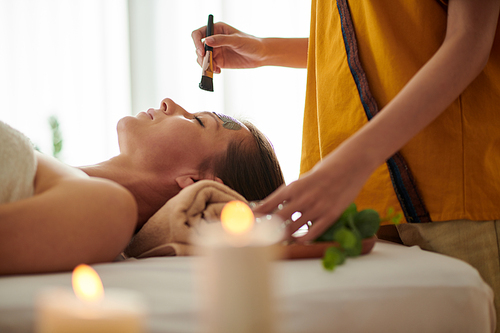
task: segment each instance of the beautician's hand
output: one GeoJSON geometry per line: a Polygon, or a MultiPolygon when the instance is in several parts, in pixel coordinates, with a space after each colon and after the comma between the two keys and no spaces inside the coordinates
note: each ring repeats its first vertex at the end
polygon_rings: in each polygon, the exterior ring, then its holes
{"type": "MultiPolygon", "coordinates": [[[[220,73],[222,68],[254,68],[262,66],[280,66],[296,68],[306,68],[307,62],[307,58],[308,38],[259,38],[240,31],[224,23],[220,22],[214,25],[214,35],[205,39],[205,43],[209,46],[213,47],[213,61],[215,73],[220,73]]],[[[192,38],[196,48],[198,64],[202,65],[205,52],[202,39],[206,37],[206,25],[192,32],[192,38]]]]}
{"type": "Polygon", "coordinates": [[[375,164],[368,162],[362,158],[356,161],[354,156],[346,159],[342,151],[333,151],[325,159],[317,164],[312,170],[305,174],[301,178],[287,186],[282,186],[268,197],[254,210],[256,214],[269,214],[275,211],[279,204],[284,203],[284,208],[276,213],[284,220],[290,219],[292,214],[298,211],[302,214],[300,218],[288,225],[285,237],[292,239],[291,235],[308,221],[312,221],[313,225],[307,234],[295,239],[300,242],[312,241],[322,234],[330,225],[334,223],[347,207],[352,203],[371,174],[376,168],[375,164]]]}
{"type": "MultiPolygon", "coordinates": [[[[220,73],[222,68],[254,68],[262,65],[262,61],[265,56],[265,49],[263,45],[262,39],[242,32],[222,22],[214,23],[214,34],[204,40],[206,44],[214,48],[213,55],[214,73],[220,73]]],[[[206,37],[206,25],[192,32],[192,38],[196,48],[198,64],[202,65],[203,59],[205,52],[202,39],[206,37]]]]}

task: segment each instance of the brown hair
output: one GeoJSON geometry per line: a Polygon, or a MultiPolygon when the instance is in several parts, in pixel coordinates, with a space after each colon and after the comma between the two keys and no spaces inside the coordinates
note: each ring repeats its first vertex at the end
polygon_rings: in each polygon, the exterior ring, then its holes
{"type": "Polygon", "coordinates": [[[239,193],[249,201],[262,200],[284,183],[284,177],[273,147],[267,138],[252,124],[246,121],[241,122],[248,128],[253,138],[253,142],[246,142],[249,140],[234,141],[230,142],[225,152],[206,162],[213,171],[215,176],[218,177],[228,186],[239,193]]]}

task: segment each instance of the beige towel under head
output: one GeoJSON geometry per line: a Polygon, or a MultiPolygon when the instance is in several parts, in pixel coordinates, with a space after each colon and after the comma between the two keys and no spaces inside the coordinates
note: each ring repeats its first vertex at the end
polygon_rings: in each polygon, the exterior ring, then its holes
{"type": "Polygon", "coordinates": [[[177,195],[171,199],[154,215],[148,221],[130,242],[124,253],[128,257],[142,258],[160,256],[180,256],[193,254],[194,250],[191,240],[193,236],[203,224],[219,221],[221,211],[225,204],[232,200],[238,200],[246,202],[245,198],[227,186],[211,180],[203,180],[185,188],[177,195]]]}

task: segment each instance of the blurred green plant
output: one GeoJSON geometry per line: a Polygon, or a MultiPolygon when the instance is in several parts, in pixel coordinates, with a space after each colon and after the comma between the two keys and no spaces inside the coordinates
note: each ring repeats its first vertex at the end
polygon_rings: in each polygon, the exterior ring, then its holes
{"type": "Polygon", "coordinates": [[[52,153],[55,158],[60,159],[60,154],[62,150],[63,146],[63,142],[62,133],[60,129],[60,124],[57,117],[55,115],[51,115],[48,120],[51,128],[52,135],[53,153],[52,153]]]}
{"type": "Polygon", "coordinates": [[[323,266],[326,270],[332,271],[339,265],[343,264],[347,257],[355,257],[360,255],[362,251],[362,240],[375,236],[380,226],[380,222],[387,221],[393,224],[398,224],[402,218],[402,213],[395,214],[394,208],[389,208],[386,217],[381,218],[375,210],[369,209],[362,210],[358,212],[356,206],[353,202],[344,212],[337,221],[315,240],[315,242],[337,242],[338,246],[329,247],[325,252],[322,262],[323,266]]]}

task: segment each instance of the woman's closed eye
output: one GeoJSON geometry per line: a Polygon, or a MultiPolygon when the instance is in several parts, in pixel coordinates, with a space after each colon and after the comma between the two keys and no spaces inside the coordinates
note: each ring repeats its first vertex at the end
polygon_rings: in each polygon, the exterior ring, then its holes
{"type": "Polygon", "coordinates": [[[205,126],[203,122],[200,117],[196,116],[194,116],[194,119],[197,120],[202,127],[206,127],[205,126]]]}

